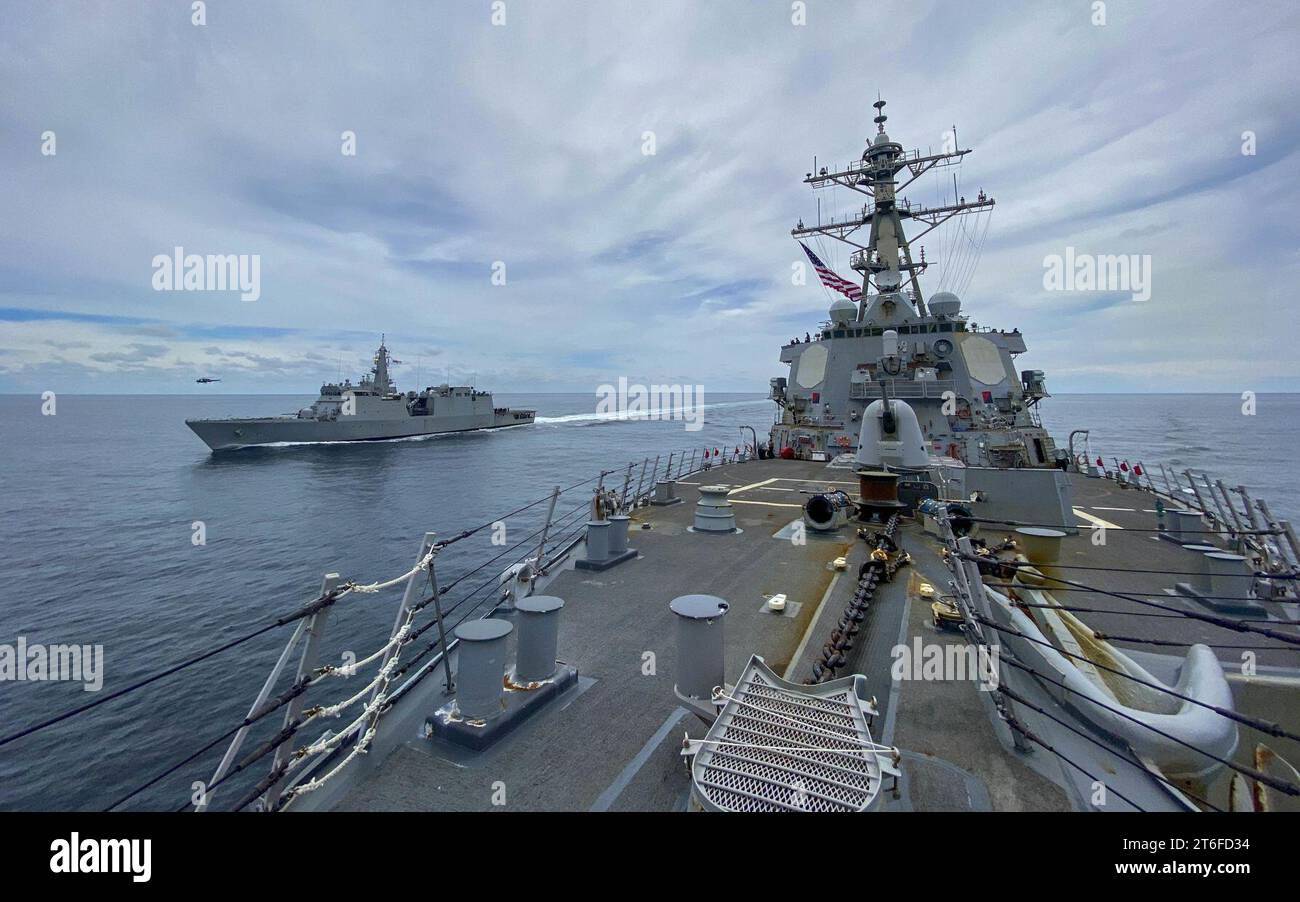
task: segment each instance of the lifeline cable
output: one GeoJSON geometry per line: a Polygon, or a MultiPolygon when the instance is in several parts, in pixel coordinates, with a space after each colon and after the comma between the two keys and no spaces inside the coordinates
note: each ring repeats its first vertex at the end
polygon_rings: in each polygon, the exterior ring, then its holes
{"type": "MultiPolygon", "coordinates": [[[[1042,578],[1067,585],[1093,590],[1101,594],[1133,602],[1169,612],[1182,614],[1189,619],[1198,620],[1238,632],[1248,632],[1255,633],[1293,645],[1300,646],[1300,637],[1214,615],[1182,610],[1159,602],[1104,590],[1049,575],[1036,571],[1042,578]]],[[[975,563],[990,562],[978,556],[958,553],[958,557],[975,563]]],[[[1006,563],[994,561],[999,565],[1006,563]]],[[[1011,566],[1022,566],[1018,563],[1011,566]]]]}

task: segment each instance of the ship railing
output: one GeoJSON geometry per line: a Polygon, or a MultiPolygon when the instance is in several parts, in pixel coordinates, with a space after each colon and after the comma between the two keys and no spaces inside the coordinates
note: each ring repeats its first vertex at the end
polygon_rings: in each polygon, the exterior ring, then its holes
{"type": "MultiPolygon", "coordinates": [[[[928,501],[921,505],[922,513],[933,518],[945,548],[944,559],[952,577],[937,604],[947,602],[957,611],[965,638],[1020,674],[1043,683],[1051,697],[1064,693],[1079,696],[1086,704],[1075,711],[1099,708],[1153,733],[1160,739],[1195,751],[1255,783],[1256,791],[1265,786],[1294,798],[1300,795],[1300,786],[1283,776],[1267,773],[1179,738],[1142,719],[1126,713],[1122,705],[1116,708],[1040,669],[1031,657],[1023,656],[1001,640],[1005,634],[1048,648],[1072,662],[1078,661],[1151,691],[1168,695],[1174,704],[1198,706],[1246,727],[1273,736],[1300,741],[1300,736],[1279,724],[1233,708],[1221,706],[1169,686],[1030,635],[993,616],[993,598],[1019,586],[1012,577],[1003,577],[1005,568],[1029,568],[1045,591],[1107,591],[1078,580],[1039,572],[1032,563],[999,561],[1002,570],[991,568],[989,554],[978,551],[968,535],[957,535],[955,520],[944,502],[928,501]],[[1000,582],[985,583],[982,568],[1003,578],[1000,582]]],[[[1026,722],[1024,712],[1029,710],[1078,734],[1078,729],[1011,687],[1005,669],[991,688],[992,704],[1018,750],[1029,751],[1037,745],[1087,776],[1092,776],[1082,765],[1039,736],[1026,722]]],[[[1294,647],[1300,639],[1261,621],[1236,621],[1210,613],[1171,607],[1151,598],[1119,592],[1106,592],[1116,598],[1163,611],[1162,616],[1178,616],[1248,634],[1259,635],[1294,647]]],[[[1091,740],[1133,766],[1137,776],[1155,780],[1181,808],[1224,810],[1215,803],[1192,793],[1187,784],[1169,779],[1125,745],[1112,747],[1091,740]]],[[[1137,811],[1143,810],[1138,803],[1112,788],[1111,793],[1137,811]]],[[[1037,602],[1038,606],[1084,611],[1067,603],[1037,602]]],[[[1010,525],[1015,521],[975,521],[1010,525]]],[[[1128,637],[1132,643],[1146,640],[1128,637]]]]}
{"type": "MultiPolygon", "coordinates": [[[[887,380],[889,396],[894,399],[910,400],[935,398],[942,399],[947,392],[952,392],[955,398],[955,380],[887,380]]],[[[881,397],[879,383],[875,381],[850,382],[850,398],[855,400],[876,399],[881,397]]]]}
{"type": "Polygon", "coordinates": [[[484,618],[508,609],[517,598],[530,594],[540,579],[561,566],[583,541],[588,520],[634,510],[651,502],[658,482],[685,479],[720,466],[742,463],[756,456],[751,446],[682,449],[606,470],[565,488],[558,486],[515,511],[443,539],[431,531],[423,537],[412,568],[396,577],[367,585],[341,579],[338,573],[325,574],[314,607],[300,619],[209,779],[199,785],[192,806],[197,812],[210,808],[216,791],[257,763],[270,760],[269,772],[245,791],[230,807],[282,811],[299,797],[318,790],[374,745],[380,721],[396,702],[441,668],[446,695],[456,689],[450,654],[459,646],[454,630],[470,618],[484,618]],[[335,604],[352,597],[399,590],[401,594],[389,640],[364,658],[346,657],[337,664],[321,664],[326,619],[335,604]],[[524,536],[486,559],[449,561],[449,556],[472,545],[455,546],[474,535],[494,529],[493,544],[504,543],[514,527],[524,536]],[[239,759],[254,725],[282,710],[280,730],[239,759]],[[306,728],[342,718],[345,724],[305,742],[306,728]],[[328,686],[345,687],[334,694],[347,696],[328,705],[315,700],[328,686]],[[274,694],[291,664],[297,671],[287,690],[274,694]],[[375,673],[359,685],[351,680],[373,667],[375,673]],[[469,589],[461,588],[471,577],[480,580],[469,589]]]}
{"type": "MultiPolygon", "coordinates": [[[[1275,518],[1266,500],[1262,498],[1253,498],[1245,485],[1230,486],[1204,472],[1185,467],[1180,471],[1174,466],[1156,462],[1160,477],[1159,484],[1154,478],[1153,469],[1141,460],[1130,462],[1111,457],[1112,468],[1099,467],[1101,476],[1149,492],[1163,503],[1169,502],[1183,509],[1195,509],[1205,516],[1209,534],[1237,553],[1250,553],[1260,557],[1267,572],[1300,571],[1300,543],[1289,520],[1275,518]]],[[[1086,452],[1071,462],[1074,472],[1084,472],[1099,459],[1086,452]]]]}

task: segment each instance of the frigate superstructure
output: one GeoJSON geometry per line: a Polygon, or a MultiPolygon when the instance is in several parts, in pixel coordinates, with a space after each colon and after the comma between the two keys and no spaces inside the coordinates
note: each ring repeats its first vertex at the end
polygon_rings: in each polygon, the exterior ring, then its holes
{"type": "Polygon", "coordinates": [[[912,252],[918,241],[955,217],[991,211],[996,201],[981,190],[973,201],[959,195],[937,206],[914,205],[899,193],[925,175],[960,163],[970,149],[955,149],[934,153],[907,152],[885,132],[884,100],[875,102],[877,132],[860,159],[840,169],[818,168],[803,180],[814,189],[845,188],[868,199],[857,215],[807,225],[801,220],[791,233],[796,239],[832,239],[853,248],[849,264],[863,279],[860,287],[830,275],[842,294],[829,307],[828,319],[804,341],[795,339],[781,349],[780,361],[789,366],[788,376],[771,379],[771,396],[781,410],[771,432],[773,449],[803,459],[856,451],[860,417],[868,404],[886,396],[907,401],[917,414],[929,452],[974,465],[998,467],[1056,467],[1065,458],[1037,417],[1037,404],[1048,396],[1042,371],[1016,371],[1015,358],[1027,349],[1020,330],[979,329],[963,311],[958,295],[944,290],[926,298],[919,278],[936,259],[912,252]],[[905,230],[909,223],[921,227],[910,239],[905,230]]]}
{"type": "Polygon", "coordinates": [[[272,417],[186,420],[186,424],[215,452],[276,443],[316,443],[374,441],[525,425],[535,421],[535,411],[495,406],[492,394],[469,386],[454,386],[446,383],[402,394],[388,372],[393,361],[382,337],[370,369],[355,386],[351,381],[323,384],[316,402],[292,415],[272,417]]]}

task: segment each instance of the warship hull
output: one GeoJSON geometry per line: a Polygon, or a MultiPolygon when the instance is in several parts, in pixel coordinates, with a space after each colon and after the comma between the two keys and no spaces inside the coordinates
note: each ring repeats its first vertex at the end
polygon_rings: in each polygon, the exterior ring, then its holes
{"type": "Polygon", "coordinates": [[[457,416],[413,416],[382,420],[349,420],[345,416],[331,422],[292,417],[187,420],[186,424],[212,451],[230,451],[248,447],[292,443],[334,443],[379,441],[527,425],[535,421],[534,411],[509,411],[457,416]]]}

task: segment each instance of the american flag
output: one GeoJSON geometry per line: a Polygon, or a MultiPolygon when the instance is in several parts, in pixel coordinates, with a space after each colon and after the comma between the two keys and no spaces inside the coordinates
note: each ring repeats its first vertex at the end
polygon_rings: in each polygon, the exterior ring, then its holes
{"type": "Polygon", "coordinates": [[[860,285],[844,279],[828,268],[804,243],[800,242],[801,246],[809,258],[823,285],[846,296],[849,300],[857,301],[861,298],[862,290],[860,285]]]}

